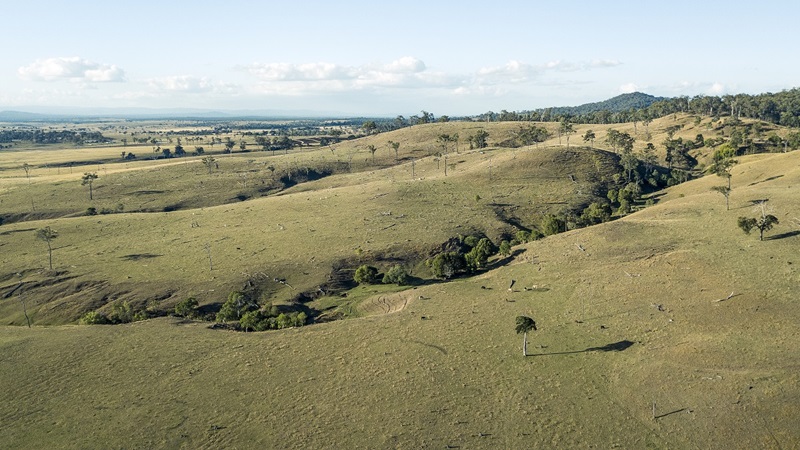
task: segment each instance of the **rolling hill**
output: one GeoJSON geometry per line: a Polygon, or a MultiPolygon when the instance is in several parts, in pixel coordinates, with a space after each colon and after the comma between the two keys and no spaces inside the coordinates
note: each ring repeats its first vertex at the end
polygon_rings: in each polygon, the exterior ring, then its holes
{"type": "MultiPolygon", "coordinates": [[[[796,420],[800,398],[796,292],[798,285],[800,152],[743,156],[732,172],[731,210],[711,188],[721,182],[716,176],[703,177],[654,194],[655,204],[618,220],[562,233],[516,247],[511,261],[499,261],[477,276],[389,291],[359,286],[351,294],[362,297],[360,318],[264,333],[239,333],[210,329],[208,323],[165,317],[116,326],[0,326],[0,381],[0,433],[9,448],[218,448],[222,447],[347,448],[581,448],[790,448],[800,441],[796,420]],[[754,203],[765,198],[780,222],[762,242],[736,227],[738,216],[755,216],[754,203]],[[513,322],[520,314],[537,319],[526,358],[513,322]]],[[[351,148],[361,168],[298,184],[258,199],[164,212],[141,212],[17,222],[2,226],[3,293],[23,280],[35,324],[62,323],[79,315],[88,304],[114,301],[109,292],[173,301],[191,293],[203,294],[206,303],[242,285],[243,270],[287,277],[294,287],[275,286],[267,293],[288,298],[325,280],[336,261],[392,260],[410,248],[419,254],[472,227],[495,239],[513,228],[508,217],[529,226],[533,216],[570,202],[592,172],[601,171],[608,152],[553,146],[555,139],[541,146],[452,153],[447,177],[435,155],[435,136],[449,124],[434,124],[414,131],[416,140],[400,135],[368,137],[351,148]],[[372,168],[366,145],[394,138],[417,161],[372,168]],[[32,231],[48,224],[61,231],[54,254],[57,274],[42,272],[45,253],[32,231]],[[203,245],[209,243],[218,266],[209,271],[203,245]]],[[[109,168],[106,192],[131,190],[115,183],[153,183],[168,178],[148,168],[123,181],[124,167],[109,168]]],[[[181,163],[174,183],[193,183],[162,189],[178,193],[213,179],[198,162],[181,163]]],[[[23,324],[21,305],[15,294],[2,300],[0,314],[8,323],[23,324]]],[[[48,174],[32,183],[74,183],[75,175],[48,174]]],[[[3,186],[20,193],[27,181],[20,175],[3,186]]],[[[298,165],[323,158],[321,152],[296,157],[298,165]]],[[[494,137],[516,129],[516,124],[489,130],[494,137]]],[[[325,151],[346,161],[347,149],[325,151]]],[[[670,123],[652,123],[654,135],[670,123]]],[[[394,159],[387,148],[379,158],[394,159]]]]}

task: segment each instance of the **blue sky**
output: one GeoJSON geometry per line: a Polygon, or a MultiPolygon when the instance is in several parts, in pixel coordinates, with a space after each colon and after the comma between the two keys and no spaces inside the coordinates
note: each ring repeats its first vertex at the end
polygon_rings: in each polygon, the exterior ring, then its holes
{"type": "Polygon", "coordinates": [[[191,108],[226,110],[328,111],[351,115],[412,115],[426,109],[438,116],[573,105],[600,100],[636,90],[659,96],[774,92],[800,86],[800,58],[796,58],[800,30],[794,23],[800,16],[800,1],[729,2],[661,1],[570,1],[415,1],[203,1],[59,1],[29,0],[8,2],[1,9],[0,110],[62,107],[191,108]]]}

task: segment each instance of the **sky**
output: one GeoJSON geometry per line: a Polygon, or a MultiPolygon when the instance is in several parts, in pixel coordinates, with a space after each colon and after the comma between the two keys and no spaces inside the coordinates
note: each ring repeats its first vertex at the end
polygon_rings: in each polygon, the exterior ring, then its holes
{"type": "Polygon", "coordinates": [[[370,116],[419,115],[421,111],[453,116],[575,105],[603,100],[635,90],[658,96],[756,94],[800,87],[799,28],[794,23],[800,16],[800,2],[768,0],[758,2],[684,1],[501,1],[338,1],[76,0],[4,1],[0,31],[0,110],[45,111],[120,108],[195,109],[221,111],[273,111],[370,116]]]}

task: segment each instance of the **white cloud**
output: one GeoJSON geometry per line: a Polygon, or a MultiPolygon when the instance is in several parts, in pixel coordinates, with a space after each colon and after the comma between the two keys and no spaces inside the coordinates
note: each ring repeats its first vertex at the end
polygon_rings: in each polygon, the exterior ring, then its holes
{"type": "Polygon", "coordinates": [[[267,64],[254,64],[248,67],[248,71],[253,75],[265,81],[309,81],[340,80],[353,79],[357,77],[357,69],[345,66],[328,63],[309,63],[301,64],[279,63],[271,63],[267,64]]]}
{"type": "Polygon", "coordinates": [[[426,67],[423,61],[413,57],[403,57],[384,66],[383,68],[383,72],[396,73],[419,73],[425,71],[426,67]]]}
{"type": "Polygon", "coordinates": [[[580,62],[576,63],[557,60],[537,65],[525,63],[516,60],[512,60],[502,66],[496,67],[485,67],[478,70],[475,76],[475,82],[482,85],[489,84],[522,83],[527,83],[539,80],[545,74],[551,72],[574,72],[613,67],[622,64],[614,60],[596,60],[588,62],[580,62]]]}
{"type": "Polygon", "coordinates": [[[622,93],[631,93],[636,92],[640,90],[639,86],[634,83],[628,83],[621,85],[619,88],[619,92],[622,93]]]}
{"type": "Polygon", "coordinates": [[[721,83],[716,82],[711,85],[711,86],[708,90],[708,94],[713,95],[719,95],[724,93],[728,91],[727,90],[726,86],[721,83]]]}
{"type": "Polygon", "coordinates": [[[171,76],[156,78],[147,80],[149,86],[158,91],[195,94],[221,92],[231,92],[237,89],[235,85],[227,83],[216,82],[206,77],[197,77],[184,75],[178,76],[171,76]]]}
{"type": "Polygon", "coordinates": [[[256,92],[264,94],[299,95],[307,93],[355,91],[367,90],[438,87],[444,86],[451,87],[463,82],[460,78],[428,70],[424,62],[414,57],[404,57],[386,64],[367,64],[359,66],[348,66],[322,62],[297,64],[283,63],[253,64],[245,68],[247,72],[261,80],[255,87],[256,92]]]}
{"type": "Polygon", "coordinates": [[[24,79],[36,81],[45,81],[68,80],[78,82],[120,82],[125,81],[125,75],[123,70],[115,65],[102,64],[76,57],[60,57],[36,60],[32,64],[18,68],[18,75],[24,79]]]}

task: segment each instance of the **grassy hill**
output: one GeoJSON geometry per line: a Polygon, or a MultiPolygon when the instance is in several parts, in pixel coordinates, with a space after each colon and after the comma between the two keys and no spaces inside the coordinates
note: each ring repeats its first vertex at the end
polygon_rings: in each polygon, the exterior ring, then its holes
{"type": "MultiPolygon", "coordinates": [[[[30,182],[9,163],[2,175],[2,212],[23,211],[19,193],[57,196],[47,204],[53,219],[17,221],[0,227],[2,261],[0,315],[7,326],[0,327],[0,435],[8,448],[310,448],[577,448],[791,448],[799,442],[800,376],[797,291],[800,238],[800,152],[743,156],[732,170],[731,210],[712,188],[722,179],[708,176],[654,194],[656,204],[618,220],[557,235],[516,247],[513,259],[475,277],[421,284],[412,288],[358,287],[341,300],[320,298],[316,301],[351,302],[355,318],[278,331],[242,333],[209,329],[209,324],[166,317],[115,326],[38,325],[62,324],[117,300],[165,306],[195,294],[204,305],[218,302],[250,280],[264,297],[283,303],[328,281],[334,267],[415,261],[455,235],[481,230],[495,240],[520,226],[533,227],[537,216],[584,200],[586,188],[615,164],[615,155],[604,151],[557,147],[557,137],[539,146],[450,152],[447,175],[436,155],[436,135],[488,127],[491,143],[509,139],[520,124],[434,124],[285,156],[251,153],[217,157],[221,167],[210,174],[198,160],[110,164],[98,171],[98,200],[125,197],[124,213],[78,216],[88,203],[78,174],[38,173],[30,182]],[[320,180],[278,185],[245,201],[228,199],[247,189],[276,181],[268,166],[299,169],[334,163],[348,164],[320,180]],[[761,241],[736,227],[737,216],[755,216],[754,202],[766,199],[780,223],[761,241]],[[539,329],[531,335],[528,358],[520,355],[521,339],[513,330],[518,315],[535,317],[539,329]],[[46,247],[33,234],[44,225],[57,229],[53,272],[46,270],[46,247]],[[133,212],[131,192],[150,190],[152,211],[181,202],[172,212],[133,212]],[[399,164],[384,141],[402,142],[399,164]],[[35,327],[26,328],[20,298],[24,299],[35,327]],[[372,163],[367,145],[383,145],[372,163]],[[238,172],[253,168],[246,189],[238,172]],[[283,276],[291,286],[272,281],[283,276]]],[[[694,119],[679,117],[648,125],[655,140],[673,121],[686,122],[681,132],[691,137],[694,119]]]]}
{"type": "MultiPolygon", "coordinates": [[[[450,148],[447,158],[438,156],[436,136],[452,129],[464,134],[486,126],[469,124],[436,124],[343,143],[332,148],[309,149],[284,155],[267,152],[218,155],[211,171],[197,158],[106,164],[98,168],[92,202],[87,187],[80,184],[81,173],[71,173],[64,169],[36,168],[30,181],[21,172],[6,178],[2,205],[12,222],[4,226],[0,237],[4,249],[0,292],[27,295],[34,323],[42,325],[75,321],[87,311],[108,307],[117,301],[127,301],[139,308],[171,309],[178,301],[194,295],[203,305],[223,302],[231,291],[254,285],[256,297],[280,304],[318,290],[341,270],[351,270],[365,262],[382,267],[401,261],[412,269],[449,238],[479,232],[496,240],[513,235],[518,228],[532,228],[543,214],[588,205],[597,194],[593,191],[615,172],[617,156],[605,151],[556,147],[475,150],[450,148]],[[61,233],[53,245],[54,271],[47,270],[47,245],[35,239],[35,230],[47,225],[61,233]],[[385,143],[392,138],[403,143],[397,156],[385,143]],[[383,146],[373,162],[368,145],[383,146]],[[87,207],[113,214],[85,215],[87,207]]],[[[0,317],[14,325],[26,321],[18,304],[0,303],[0,317]]],[[[500,140],[519,125],[499,124],[488,128],[500,140]]],[[[71,159],[81,154],[79,150],[62,150],[61,159],[71,159]]],[[[100,154],[115,155],[118,148],[100,150],[100,154]]],[[[56,158],[54,150],[41,159],[56,158]]]]}

